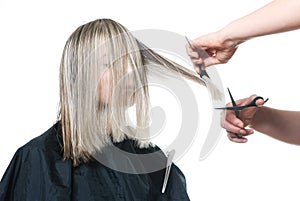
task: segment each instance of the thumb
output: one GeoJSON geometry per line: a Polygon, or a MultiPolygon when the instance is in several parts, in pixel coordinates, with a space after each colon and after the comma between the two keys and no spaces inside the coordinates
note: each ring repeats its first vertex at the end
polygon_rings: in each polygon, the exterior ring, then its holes
{"type": "Polygon", "coordinates": [[[256,105],[259,106],[259,107],[264,105],[265,101],[263,99],[260,99],[256,100],[256,105]]]}

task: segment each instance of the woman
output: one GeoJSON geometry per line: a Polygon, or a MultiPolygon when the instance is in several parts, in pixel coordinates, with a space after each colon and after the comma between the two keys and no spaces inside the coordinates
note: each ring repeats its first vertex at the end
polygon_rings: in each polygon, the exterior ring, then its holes
{"type": "MultiPolygon", "coordinates": [[[[130,158],[126,158],[125,162],[119,163],[118,153],[126,152],[138,155],[156,153],[149,159],[151,164],[155,164],[159,167],[165,167],[167,158],[158,147],[153,145],[148,141],[149,109],[149,96],[147,84],[147,76],[152,72],[162,72],[166,74],[179,74],[202,85],[206,85],[205,81],[197,77],[195,73],[155,53],[140,42],[122,25],[109,19],[99,19],[80,26],[68,39],[64,49],[60,67],[60,111],[57,123],[42,135],[32,140],[17,151],[1,181],[0,190],[0,200],[92,200],[189,200],[186,190],[185,180],[181,171],[173,163],[171,170],[167,187],[165,193],[161,193],[166,169],[158,168],[154,171],[145,172],[137,170],[130,158]],[[126,110],[134,105],[136,112],[136,118],[135,127],[129,127],[126,115],[126,110]],[[113,155],[107,147],[115,147],[121,151],[113,155]]],[[[140,168],[147,168],[147,163],[140,160],[140,168]]]]}

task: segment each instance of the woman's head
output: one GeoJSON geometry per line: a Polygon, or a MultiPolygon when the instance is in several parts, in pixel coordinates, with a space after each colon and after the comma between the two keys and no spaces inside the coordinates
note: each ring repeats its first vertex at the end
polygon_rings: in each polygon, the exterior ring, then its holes
{"type": "MultiPolygon", "coordinates": [[[[71,35],[67,41],[63,53],[60,69],[60,110],[63,132],[65,157],[73,156],[74,159],[81,159],[86,160],[91,153],[98,151],[112,140],[117,142],[122,141],[125,137],[122,127],[126,126],[125,111],[126,107],[134,104],[139,108],[143,108],[143,110],[137,110],[137,116],[141,118],[137,122],[138,127],[146,127],[148,119],[141,116],[148,117],[149,102],[146,73],[143,67],[142,56],[137,41],[127,29],[120,24],[110,19],[99,19],[83,25],[76,29],[71,35]]],[[[130,133],[131,137],[136,137],[134,133],[130,133]]]]}

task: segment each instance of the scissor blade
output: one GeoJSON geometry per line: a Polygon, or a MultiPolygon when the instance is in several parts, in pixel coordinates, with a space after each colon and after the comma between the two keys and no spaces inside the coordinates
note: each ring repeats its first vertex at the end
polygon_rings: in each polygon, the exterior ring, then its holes
{"type": "Polygon", "coordinates": [[[186,39],[191,49],[194,49],[189,41],[189,39],[185,36],[186,39]]]}
{"type": "MultiPolygon", "coordinates": [[[[245,106],[236,106],[232,107],[222,107],[214,108],[214,109],[229,110],[238,110],[238,111],[242,110],[246,108],[245,106]]],[[[251,107],[250,105],[249,107],[251,107]]],[[[254,107],[253,105],[252,107],[254,107]]]]}
{"type": "Polygon", "coordinates": [[[205,69],[204,71],[202,68],[202,64],[198,64],[198,67],[200,71],[200,77],[206,76],[206,77],[210,78],[205,69]]]}
{"type": "MultiPolygon", "coordinates": [[[[236,104],[235,100],[234,100],[232,95],[229,89],[230,88],[227,88],[230,96],[231,101],[233,106],[236,107],[236,104]]],[[[239,113],[238,110],[234,109],[236,117],[238,118],[239,117],[239,113]]]]}
{"type": "Polygon", "coordinates": [[[232,95],[229,89],[229,88],[226,89],[228,90],[230,97],[231,101],[233,106],[236,106],[235,100],[234,100],[232,95]]]}
{"type": "MultiPolygon", "coordinates": [[[[232,104],[235,109],[234,108],[235,115],[238,119],[239,117],[239,112],[236,108],[236,104],[235,100],[234,100],[232,95],[229,89],[230,88],[227,88],[229,93],[232,104]]],[[[235,136],[240,139],[242,138],[242,136],[236,133],[235,132],[235,136]]]]}

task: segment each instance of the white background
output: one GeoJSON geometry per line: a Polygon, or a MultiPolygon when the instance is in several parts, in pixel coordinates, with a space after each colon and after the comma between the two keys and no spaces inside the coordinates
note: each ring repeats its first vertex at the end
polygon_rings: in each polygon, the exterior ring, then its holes
{"type": "MultiPolygon", "coordinates": [[[[58,70],[63,47],[68,37],[79,25],[98,18],[110,18],[119,22],[131,30],[138,30],[147,28],[168,30],[192,38],[220,29],[233,20],[249,13],[269,2],[269,0],[254,0],[250,1],[232,0],[222,0],[164,1],[160,0],[142,1],[110,1],[73,0],[63,1],[59,0],[45,1],[29,0],[25,1],[17,0],[0,0],[0,94],[0,176],[3,174],[17,148],[46,130],[55,122],[58,106],[58,70]]],[[[202,162],[198,160],[205,133],[209,124],[210,115],[210,104],[208,95],[203,87],[200,87],[198,96],[200,113],[199,130],[198,137],[191,148],[182,159],[176,162],[186,176],[188,190],[191,200],[299,200],[300,172],[300,163],[299,159],[300,147],[277,141],[259,133],[249,137],[248,144],[235,144],[229,141],[224,132],[217,146],[210,156],[202,162]]],[[[299,90],[299,69],[300,64],[298,47],[300,30],[286,33],[263,37],[251,40],[240,46],[233,59],[228,64],[216,66],[225,87],[229,87],[236,99],[247,97],[252,94],[257,94],[270,99],[267,105],[278,109],[299,110],[300,95],[299,90]]],[[[156,143],[162,147],[171,141],[166,138],[156,143]]],[[[160,97],[154,94],[153,99],[164,104],[160,97]]],[[[167,119],[167,127],[172,127],[172,119],[167,119]]]]}

